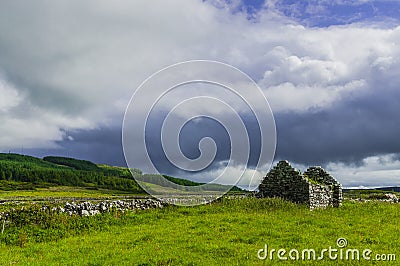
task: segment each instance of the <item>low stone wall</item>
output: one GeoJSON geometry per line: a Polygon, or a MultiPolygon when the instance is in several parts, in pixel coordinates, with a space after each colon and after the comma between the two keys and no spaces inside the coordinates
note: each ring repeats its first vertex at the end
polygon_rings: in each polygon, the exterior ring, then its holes
{"type": "Polygon", "coordinates": [[[121,211],[132,210],[142,210],[154,208],[162,208],[163,204],[159,201],[150,199],[138,199],[136,200],[124,201],[120,200],[114,201],[103,201],[96,204],[92,204],[91,202],[73,203],[75,202],[69,203],[67,202],[64,207],[58,207],[59,212],[65,212],[71,215],[75,214],[83,216],[95,215],[113,210],[113,209],[121,211]]]}
{"type": "MultiPolygon", "coordinates": [[[[49,205],[45,205],[40,208],[41,211],[46,212],[66,213],[70,215],[89,216],[95,215],[108,212],[115,210],[121,211],[123,212],[129,210],[143,210],[155,208],[162,208],[165,204],[158,200],[152,199],[135,199],[127,201],[118,200],[112,201],[103,201],[95,203],[92,203],[88,201],[76,203],[77,202],[67,202],[63,205],[50,207],[49,205]]],[[[11,212],[16,211],[16,209],[12,208],[9,211],[0,213],[0,220],[7,220],[11,212]]],[[[21,207],[20,211],[24,211],[24,207],[21,207]]]]}

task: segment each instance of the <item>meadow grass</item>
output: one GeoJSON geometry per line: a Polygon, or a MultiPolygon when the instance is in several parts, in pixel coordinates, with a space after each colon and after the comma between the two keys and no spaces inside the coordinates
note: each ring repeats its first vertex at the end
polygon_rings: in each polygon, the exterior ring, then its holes
{"type": "Polygon", "coordinates": [[[0,190],[0,199],[5,200],[21,200],[28,201],[52,199],[73,199],[96,198],[100,199],[105,198],[123,196],[130,196],[147,195],[145,194],[132,193],[123,191],[98,188],[95,189],[91,188],[80,187],[60,186],[53,186],[55,187],[43,188],[36,188],[33,190],[21,190],[5,191],[0,190]]]}
{"type": "MultiPolygon", "coordinates": [[[[400,206],[396,204],[377,202],[357,203],[346,201],[342,207],[310,211],[306,206],[297,205],[278,199],[262,199],[246,198],[244,199],[225,199],[207,205],[192,207],[181,207],[171,206],[161,209],[124,213],[112,213],[95,217],[53,217],[48,222],[65,223],[65,227],[21,225],[13,232],[19,234],[16,242],[0,244],[0,265],[7,265],[230,265],[273,265],[277,264],[332,265],[398,264],[396,262],[332,261],[326,256],[324,261],[279,261],[275,255],[274,260],[259,260],[256,252],[267,244],[270,249],[314,249],[318,252],[330,246],[337,249],[336,240],[341,237],[347,239],[349,248],[357,248],[361,250],[368,248],[373,251],[372,258],[376,253],[389,254],[396,254],[400,247],[398,234],[400,230],[399,224],[400,206]],[[57,235],[54,237],[44,237],[34,233],[35,228],[45,236],[57,235]]],[[[10,232],[11,228],[6,228],[4,235],[10,232]]]]}

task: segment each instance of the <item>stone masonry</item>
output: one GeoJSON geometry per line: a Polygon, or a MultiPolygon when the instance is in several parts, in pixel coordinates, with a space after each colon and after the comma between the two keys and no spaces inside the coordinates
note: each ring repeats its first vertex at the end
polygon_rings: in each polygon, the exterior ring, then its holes
{"type": "Polygon", "coordinates": [[[311,167],[303,174],[299,171],[295,169],[286,161],[280,161],[266,176],[259,186],[258,190],[257,197],[279,197],[296,203],[307,204],[311,209],[320,208],[324,208],[330,206],[337,207],[341,206],[342,200],[342,188],[340,184],[321,167],[311,167]]]}

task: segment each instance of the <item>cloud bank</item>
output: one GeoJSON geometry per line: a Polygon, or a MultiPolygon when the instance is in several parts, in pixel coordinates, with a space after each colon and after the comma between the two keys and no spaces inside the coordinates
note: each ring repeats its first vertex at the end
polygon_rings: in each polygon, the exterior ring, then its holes
{"type": "MultiPolygon", "coordinates": [[[[19,151],[22,147],[31,154],[45,155],[49,153],[75,156],[105,163],[124,165],[120,141],[121,125],[124,111],[135,88],[152,73],[170,64],[193,59],[205,59],[222,61],[240,68],[256,81],[268,99],[275,116],[278,132],[277,159],[287,159],[299,165],[317,164],[331,167],[340,181],[347,185],[362,185],[395,184],[400,172],[392,167],[399,162],[394,159],[400,152],[400,146],[397,140],[400,130],[399,115],[400,31],[397,13],[390,13],[396,3],[388,1],[335,1],[331,5],[326,1],[310,1],[307,6],[294,5],[286,1],[263,1],[253,6],[241,1],[199,1],[195,0],[149,1],[45,1],[25,2],[17,1],[3,1],[0,14],[0,151],[19,151]],[[382,164],[390,173],[390,178],[384,179],[388,173],[377,170],[379,163],[371,163],[370,158],[393,160],[393,164],[382,164]],[[324,21],[320,18],[331,14],[335,21],[324,21]],[[366,170],[355,175],[351,174],[358,168],[366,170]]],[[[218,172],[227,156],[225,134],[219,127],[196,127],[186,129],[188,134],[212,131],[212,135],[222,147],[216,162],[201,175],[210,176],[218,172]]],[[[190,137],[183,135],[182,148],[188,155],[195,156],[199,150],[190,137]]],[[[164,173],[186,175],[166,165],[164,173]]],[[[249,128],[257,127],[249,115],[246,123],[249,128]]],[[[256,148],[259,140],[255,137],[251,141],[256,148]]],[[[255,148],[252,155],[256,157],[259,151],[255,148]]],[[[160,147],[155,144],[153,149],[158,152],[160,147]]],[[[258,169],[261,176],[266,170],[258,169]]],[[[160,154],[159,164],[164,165],[160,154]]]]}

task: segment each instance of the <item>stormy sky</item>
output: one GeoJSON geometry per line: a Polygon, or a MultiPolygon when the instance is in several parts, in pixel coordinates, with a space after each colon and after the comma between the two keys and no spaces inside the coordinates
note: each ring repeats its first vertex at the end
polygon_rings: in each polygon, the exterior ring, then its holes
{"type": "MultiPolygon", "coordinates": [[[[322,165],[346,187],[400,186],[400,103],[400,2],[388,0],[322,0],[318,1],[260,0],[254,1],[234,0],[108,1],[104,0],[80,1],[76,0],[46,1],[0,1],[0,151],[22,153],[38,156],[55,155],[68,156],[116,165],[126,165],[122,145],[122,124],[126,108],[132,95],[142,82],[155,72],[169,65],[183,61],[200,59],[220,61],[237,67],[251,77],[261,89],[268,100],[274,115],[277,133],[276,160],[287,159],[296,167],[303,170],[312,165],[322,165]]],[[[198,142],[204,137],[213,137],[218,149],[214,162],[201,172],[191,173],[182,172],[169,163],[162,150],[159,133],[166,112],[154,113],[152,126],[148,131],[148,148],[161,172],[201,181],[201,177],[212,177],[224,170],[230,151],[229,137],[224,127],[214,121],[206,119],[189,123],[182,130],[179,140],[184,154],[191,159],[199,156],[198,142]]],[[[245,112],[241,115],[248,130],[251,148],[248,172],[261,177],[268,169],[254,169],[260,150],[260,138],[256,121],[251,114],[245,112]]],[[[233,175],[238,171],[234,166],[226,170],[233,175]]],[[[146,168],[139,159],[134,167],[146,168]]],[[[211,94],[216,89],[211,86],[206,89],[211,94]]],[[[180,96],[191,95],[182,89],[180,96]]]]}

